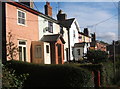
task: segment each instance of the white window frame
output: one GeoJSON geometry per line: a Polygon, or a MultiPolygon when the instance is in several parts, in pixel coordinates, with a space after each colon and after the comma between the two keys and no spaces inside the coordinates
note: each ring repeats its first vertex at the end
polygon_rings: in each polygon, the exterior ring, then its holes
{"type": "Polygon", "coordinates": [[[26,16],[26,12],[24,10],[18,9],[17,10],[17,24],[19,25],[26,26],[27,25],[26,16]],[[19,16],[18,18],[18,11],[19,11],[25,14],[25,24],[19,23],[18,20],[19,16]]]}
{"type": "MultiPolygon", "coordinates": [[[[24,54],[23,49],[25,46],[26,50],[26,62],[27,62],[27,41],[26,40],[18,40],[18,47],[20,47],[21,45],[22,49],[22,53],[23,57],[22,55],[22,61],[24,61],[24,54]],[[19,44],[20,41],[23,42],[25,42],[26,44],[26,45],[19,44]]],[[[19,54],[19,56],[20,56],[20,55],[19,54]]],[[[19,58],[19,60],[20,60],[20,59],[19,58]]]]}

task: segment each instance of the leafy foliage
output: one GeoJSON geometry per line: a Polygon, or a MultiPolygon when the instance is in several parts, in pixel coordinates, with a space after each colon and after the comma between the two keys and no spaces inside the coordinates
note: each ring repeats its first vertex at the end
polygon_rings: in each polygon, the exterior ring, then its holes
{"type": "Polygon", "coordinates": [[[89,50],[87,54],[86,55],[86,56],[90,62],[94,63],[98,63],[106,61],[108,57],[108,55],[105,51],[97,50],[89,50]]]}
{"type": "Polygon", "coordinates": [[[18,76],[15,74],[15,70],[10,69],[3,65],[2,68],[2,87],[4,88],[17,87],[22,87],[24,82],[27,78],[29,74],[25,73],[27,74],[22,74],[18,76]]]}
{"type": "Polygon", "coordinates": [[[76,88],[74,87],[79,88],[85,86],[88,82],[90,78],[90,72],[85,69],[74,66],[68,65],[42,65],[38,64],[26,63],[18,61],[10,61],[8,62],[9,66],[9,67],[14,68],[18,74],[25,73],[29,73],[29,78],[25,81],[24,86],[27,87],[65,87],[67,88],[69,87],[76,88]]]}
{"type": "Polygon", "coordinates": [[[8,40],[6,44],[7,53],[7,57],[11,60],[15,59],[15,58],[17,55],[19,50],[17,46],[18,45],[15,45],[12,39],[13,39],[12,33],[10,31],[8,34],[8,40]]]}

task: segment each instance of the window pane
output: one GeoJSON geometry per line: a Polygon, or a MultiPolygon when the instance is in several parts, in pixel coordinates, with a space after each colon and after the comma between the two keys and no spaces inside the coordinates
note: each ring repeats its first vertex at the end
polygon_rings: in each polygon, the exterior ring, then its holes
{"type": "Polygon", "coordinates": [[[53,31],[53,23],[52,22],[48,22],[48,31],[52,33],[53,31]]]}
{"type": "Polygon", "coordinates": [[[41,46],[35,46],[35,58],[42,58],[42,50],[41,46]]]}
{"type": "Polygon", "coordinates": [[[19,10],[18,13],[18,17],[22,17],[22,14],[19,10]]]}
{"type": "Polygon", "coordinates": [[[22,13],[22,18],[25,18],[25,13],[22,13]]]}
{"type": "Polygon", "coordinates": [[[24,60],[26,63],[26,47],[23,47],[23,50],[24,54],[23,52],[24,56],[24,60]]]}
{"type": "Polygon", "coordinates": [[[49,53],[49,47],[50,46],[46,45],[46,53],[49,53]]]}
{"type": "Polygon", "coordinates": [[[26,42],[24,41],[19,41],[19,44],[24,45],[26,45],[26,42]]]}
{"type": "Polygon", "coordinates": [[[18,18],[18,23],[22,23],[21,22],[20,20],[22,19],[18,18]]]}
{"type": "Polygon", "coordinates": [[[22,48],[23,47],[19,46],[19,60],[23,61],[22,60],[22,48]]]}
{"type": "Polygon", "coordinates": [[[22,20],[22,24],[25,24],[25,19],[20,19],[22,20]]]}
{"type": "Polygon", "coordinates": [[[23,24],[25,24],[25,13],[21,11],[18,11],[18,23],[23,24]]]}

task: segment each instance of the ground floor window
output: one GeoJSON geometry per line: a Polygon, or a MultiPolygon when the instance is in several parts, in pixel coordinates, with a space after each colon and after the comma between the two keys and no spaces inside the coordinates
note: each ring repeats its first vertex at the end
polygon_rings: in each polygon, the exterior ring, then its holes
{"type": "Polygon", "coordinates": [[[79,56],[80,54],[80,49],[77,49],[77,52],[79,56]]]}
{"type": "Polygon", "coordinates": [[[20,40],[19,41],[19,60],[24,61],[26,61],[26,41],[20,40]]]}
{"type": "Polygon", "coordinates": [[[46,45],[46,53],[49,53],[49,45],[46,45]]]}
{"type": "Polygon", "coordinates": [[[41,45],[36,45],[35,48],[35,58],[42,58],[42,50],[41,45]]]}

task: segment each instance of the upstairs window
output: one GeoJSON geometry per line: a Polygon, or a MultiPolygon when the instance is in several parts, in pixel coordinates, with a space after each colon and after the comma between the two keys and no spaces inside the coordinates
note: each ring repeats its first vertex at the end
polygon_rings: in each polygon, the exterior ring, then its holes
{"type": "Polygon", "coordinates": [[[51,33],[53,33],[53,23],[52,22],[48,22],[48,31],[51,33]]]}
{"type": "Polygon", "coordinates": [[[73,36],[75,39],[75,30],[73,30],[73,36]]]}
{"type": "Polygon", "coordinates": [[[20,10],[18,10],[18,24],[25,25],[27,23],[25,21],[26,17],[26,13],[20,10]]]}

